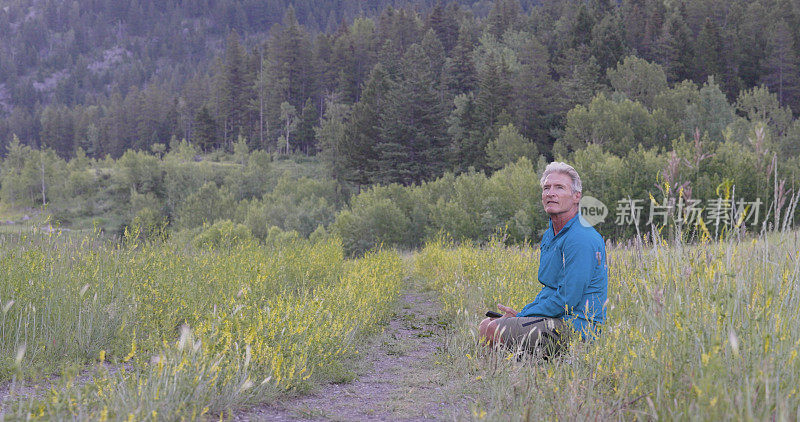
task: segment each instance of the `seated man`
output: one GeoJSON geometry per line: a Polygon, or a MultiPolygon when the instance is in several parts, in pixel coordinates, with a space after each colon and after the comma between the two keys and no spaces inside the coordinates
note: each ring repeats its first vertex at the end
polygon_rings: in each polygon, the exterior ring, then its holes
{"type": "Polygon", "coordinates": [[[580,178],[574,168],[562,162],[553,162],[547,166],[540,181],[542,188],[542,204],[550,219],[549,226],[541,241],[538,280],[543,286],[536,298],[519,312],[501,304],[497,305],[503,316],[499,318],[486,318],[479,325],[480,335],[490,344],[497,342],[510,346],[520,346],[531,349],[540,346],[553,346],[557,349],[567,332],[572,331],[569,324],[586,339],[599,333],[599,325],[604,321],[608,279],[607,274],[605,244],[601,235],[581,217],[579,210],[582,187],[580,178]]]}

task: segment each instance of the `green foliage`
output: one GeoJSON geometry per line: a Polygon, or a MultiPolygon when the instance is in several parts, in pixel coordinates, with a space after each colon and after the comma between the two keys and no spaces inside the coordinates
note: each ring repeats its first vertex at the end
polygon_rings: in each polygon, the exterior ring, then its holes
{"type": "MultiPolygon", "coordinates": [[[[152,146],[183,138],[205,152],[230,148],[241,135],[257,150],[317,153],[315,129],[330,104],[354,105],[345,134],[338,144],[344,146],[336,179],[360,185],[395,182],[408,184],[439,177],[444,171],[491,170],[483,153],[502,125],[512,123],[546,155],[564,132],[567,114],[576,104],[585,106],[610,83],[616,92],[654,111],[657,96],[672,84],[705,82],[712,76],[728,99],[761,83],[777,96],[780,106],[800,110],[800,83],[796,50],[796,9],[760,0],[731,6],[717,0],[689,5],[625,0],[614,7],[605,1],[575,5],[512,1],[459,2],[459,6],[431,6],[415,0],[399,8],[383,0],[366,5],[348,0],[331,10],[331,5],[245,3],[233,5],[226,1],[200,7],[191,2],[162,5],[145,0],[122,11],[107,5],[44,3],[30,7],[12,2],[0,16],[0,25],[8,35],[0,44],[0,73],[4,82],[0,98],[0,140],[7,143],[16,133],[24,144],[50,148],[63,158],[74,156],[80,146],[90,158],[119,157],[130,149],[149,151],[152,146]],[[469,107],[453,100],[462,94],[475,100],[469,107]],[[214,25],[192,25],[205,19],[214,25]]],[[[715,97],[703,98],[681,117],[675,128],[692,137],[695,127],[721,141],[730,118],[715,97]]]]}
{"type": "Polygon", "coordinates": [[[338,182],[344,181],[348,170],[346,160],[347,150],[346,125],[350,115],[351,108],[346,105],[329,102],[326,107],[326,111],[320,124],[315,130],[316,141],[319,151],[320,160],[324,162],[329,176],[338,182]]]}
{"type": "MultiPolygon", "coordinates": [[[[649,216],[649,195],[658,196],[658,187],[656,183],[666,165],[666,158],[655,150],[639,147],[629,152],[623,157],[619,157],[612,153],[602,150],[597,144],[575,152],[571,159],[572,164],[581,176],[583,184],[583,195],[597,198],[610,210],[603,224],[595,227],[605,236],[623,238],[635,234],[632,227],[615,224],[615,211],[617,207],[617,201],[628,199],[640,200],[639,204],[645,207],[644,216],[649,216]]],[[[646,227],[647,221],[641,221],[641,226],[646,227]]]]}
{"type": "Polygon", "coordinates": [[[394,185],[373,188],[354,197],[349,207],[338,214],[331,230],[341,238],[347,252],[356,254],[381,245],[396,245],[408,248],[417,247],[426,240],[445,234],[458,241],[467,240],[484,241],[496,233],[505,237],[508,242],[519,242],[536,239],[540,236],[539,229],[546,227],[546,220],[538,204],[541,192],[536,171],[529,159],[521,158],[518,162],[507,166],[489,178],[480,173],[467,173],[456,176],[449,174],[435,181],[409,188],[394,185]]]}
{"type": "Polygon", "coordinates": [[[782,156],[789,157],[800,157],[800,120],[795,120],[782,138],[778,146],[778,151],[782,156]]]}
{"type": "Polygon", "coordinates": [[[741,131],[746,132],[752,124],[765,124],[772,135],[781,136],[785,134],[792,123],[792,111],[787,107],[781,107],[777,94],[771,93],[766,87],[762,86],[747,90],[742,91],[736,101],[735,106],[740,118],[737,118],[733,124],[729,126],[735,133],[730,136],[734,139],[745,140],[748,134],[741,131]]]}
{"type": "Polygon", "coordinates": [[[710,17],[706,17],[697,39],[695,51],[694,70],[694,78],[696,81],[711,78],[720,78],[723,74],[724,59],[723,54],[723,44],[722,35],[719,26],[715,20],[710,17]]]}
{"type": "Polygon", "coordinates": [[[673,122],[678,127],[688,136],[692,136],[694,132],[689,121],[690,117],[689,112],[689,107],[700,102],[700,95],[698,91],[698,87],[692,82],[688,80],[683,81],[675,84],[670,88],[659,93],[654,99],[654,108],[661,110],[666,114],[666,118],[673,122]]]}
{"type": "Polygon", "coordinates": [[[139,232],[142,238],[149,240],[163,240],[167,238],[167,222],[165,217],[157,211],[149,207],[140,208],[132,220],[132,230],[139,232]]]}
{"type": "Polygon", "coordinates": [[[402,58],[402,68],[397,80],[388,93],[386,105],[379,111],[377,124],[379,137],[374,142],[374,160],[375,170],[370,176],[371,182],[384,184],[397,183],[408,185],[437,177],[443,173],[446,163],[447,138],[442,123],[445,117],[444,105],[436,90],[437,77],[432,59],[420,44],[412,44],[402,58]]]}
{"type": "Polygon", "coordinates": [[[685,17],[681,13],[680,7],[670,12],[666,18],[656,45],[656,53],[659,57],[664,69],[667,79],[671,82],[683,81],[691,78],[691,74],[694,58],[694,37],[692,32],[688,26],[685,17]]]}
{"type": "MultiPolygon", "coordinates": [[[[775,192],[776,183],[794,184],[800,129],[791,112],[799,107],[793,9],[785,4],[666,3],[625,1],[617,5],[603,1],[572,6],[555,2],[498,1],[489,8],[483,3],[383,10],[384,2],[373,4],[374,11],[348,21],[353,12],[343,5],[339,14],[309,22],[306,7],[255,10],[248,1],[220,14],[228,29],[194,25],[178,30],[163,20],[197,22],[218,5],[198,9],[183,3],[156,7],[147,0],[148,20],[137,6],[109,19],[102,6],[90,13],[80,4],[46,2],[24,11],[15,2],[0,13],[0,26],[9,36],[0,48],[0,150],[7,155],[0,172],[0,201],[16,208],[46,205],[59,220],[81,226],[98,217],[106,229],[119,234],[137,219],[167,221],[169,229],[189,229],[225,218],[245,225],[261,240],[272,226],[307,237],[320,227],[327,231],[352,192],[369,191],[372,185],[398,183],[409,191],[385,196],[406,220],[386,211],[409,230],[404,236],[380,232],[356,241],[349,251],[361,251],[385,240],[410,248],[443,230],[458,238],[478,240],[507,229],[513,239],[533,238],[537,229],[522,227],[535,213],[510,214],[481,173],[491,174],[524,157],[530,162],[544,156],[591,164],[583,151],[599,154],[600,164],[616,171],[618,159],[643,172],[626,172],[608,188],[645,194],[666,178],[671,185],[689,183],[695,194],[709,195],[721,182],[739,184],[743,193],[775,192]],[[482,202],[454,200],[449,188],[482,202]],[[276,23],[267,33],[253,20],[276,23]],[[767,175],[770,166],[784,173],[776,177],[767,175]],[[127,25],[108,27],[121,18],[127,25]],[[622,182],[631,177],[635,190],[622,182]]],[[[347,210],[379,225],[375,203],[347,210]]],[[[352,228],[343,239],[349,243],[360,229],[352,228]]]]}
{"type": "Polygon", "coordinates": [[[399,204],[410,201],[410,192],[398,185],[394,184],[385,187],[379,186],[370,189],[353,198],[350,207],[337,215],[332,227],[333,232],[342,239],[345,250],[348,254],[360,254],[375,247],[386,245],[398,245],[407,246],[418,240],[412,237],[412,221],[404,211],[399,204]]]}
{"type": "Polygon", "coordinates": [[[180,204],[177,210],[179,217],[177,221],[178,228],[190,228],[206,224],[212,224],[219,220],[232,217],[232,213],[234,204],[234,196],[226,186],[219,187],[213,182],[209,181],[202,185],[198,191],[188,196],[184,202],[180,204]]]}
{"type": "Polygon", "coordinates": [[[699,89],[699,98],[697,102],[687,106],[686,111],[686,118],[682,121],[684,133],[690,133],[697,129],[702,132],[708,132],[712,140],[716,141],[722,139],[724,130],[733,119],[734,115],[733,108],[728,102],[725,95],[720,89],[719,85],[715,83],[713,78],[709,78],[707,82],[699,89]]]}
{"type": "Polygon", "coordinates": [[[797,54],[796,42],[792,33],[796,33],[796,29],[791,28],[785,17],[781,17],[772,27],[767,38],[767,53],[761,64],[764,70],[762,81],[775,93],[782,104],[791,106],[794,111],[799,111],[798,100],[800,96],[800,78],[798,74],[800,70],[800,59],[797,54]]]}
{"type": "Polygon", "coordinates": [[[64,197],[64,183],[67,179],[67,163],[58,157],[53,150],[36,150],[20,144],[18,139],[14,137],[0,172],[2,179],[2,186],[0,190],[0,198],[3,202],[13,205],[25,206],[44,205],[50,202],[64,197]]]}
{"type": "Polygon", "coordinates": [[[160,160],[156,157],[145,152],[129,150],[115,163],[119,170],[112,173],[112,189],[118,194],[121,203],[129,202],[132,194],[148,194],[163,195],[164,180],[164,176],[160,167],[160,160]]]}
{"type": "Polygon", "coordinates": [[[229,186],[237,201],[245,199],[257,198],[263,195],[270,190],[274,183],[272,157],[266,152],[262,150],[256,150],[248,155],[242,155],[241,158],[236,158],[238,167],[227,172],[222,180],[222,184],[229,186]]]}
{"type": "Polygon", "coordinates": [[[326,226],[332,222],[340,204],[335,182],[330,180],[316,180],[303,177],[297,180],[283,176],[272,191],[264,195],[260,200],[244,201],[239,204],[236,214],[236,220],[246,225],[257,238],[263,239],[267,237],[270,227],[277,227],[284,230],[293,230],[306,238],[321,225],[326,226]]]}
{"type": "Polygon", "coordinates": [[[194,237],[193,242],[197,247],[222,248],[230,248],[242,244],[246,244],[253,240],[253,235],[247,227],[241,224],[237,224],[229,220],[221,220],[209,226],[205,226],[201,232],[194,237]]]}
{"type": "Polygon", "coordinates": [[[499,169],[510,163],[516,162],[520,158],[525,157],[531,161],[535,161],[538,156],[538,151],[535,144],[520,134],[516,127],[511,123],[500,128],[498,136],[487,145],[486,153],[489,166],[495,169],[499,169]]]}
{"type": "Polygon", "coordinates": [[[565,51],[558,57],[554,66],[559,75],[558,85],[564,96],[562,100],[564,109],[568,110],[577,105],[588,105],[597,91],[601,90],[602,86],[599,82],[600,68],[596,59],[584,44],[575,48],[571,48],[565,51]]]}
{"type": "Polygon", "coordinates": [[[627,56],[622,63],[618,63],[616,68],[607,70],[607,76],[613,88],[618,92],[622,93],[629,99],[639,102],[652,109],[654,105],[655,97],[660,93],[668,88],[666,76],[661,66],[655,63],[651,63],[635,56],[627,56]]]}
{"type": "Polygon", "coordinates": [[[578,105],[568,113],[565,131],[562,139],[566,145],[575,150],[582,148],[590,144],[600,145],[606,150],[620,156],[639,145],[646,147],[665,146],[670,138],[670,122],[659,111],[649,112],[645,106],[640,103],[629,100],[616,101],[609,99],[603,94],[599,94],[587,107],[578,105]]]}

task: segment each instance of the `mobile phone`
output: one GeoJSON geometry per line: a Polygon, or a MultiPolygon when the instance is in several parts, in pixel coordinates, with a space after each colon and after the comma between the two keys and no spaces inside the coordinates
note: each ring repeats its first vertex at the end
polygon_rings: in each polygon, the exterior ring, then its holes
{"type": "Polygon", "coordinates": [[[487,311],[485,315],[488,317],[493,318],[499,318],[503,316],[503,314],[493,311],[489,310],[491,311],[487,311]]]}

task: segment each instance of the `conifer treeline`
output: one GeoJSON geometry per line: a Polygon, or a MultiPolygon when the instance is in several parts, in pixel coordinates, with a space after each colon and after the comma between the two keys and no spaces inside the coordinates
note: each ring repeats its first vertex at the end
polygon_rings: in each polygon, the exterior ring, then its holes
{"type": "MultiPolygon", "coordinates": [[[[153,144],[184,138],[206,150],[231,146],[241,136],[254,148],[286,152],[323,153],[335,178],[361,184],[398,182],[408,184],[436,177],[447,171],[494,170],[514,157],[553,153],[604,141],[572,121],[612,124],[599,110],[619,108],[615,113],[630,117],[639,112],[651,127],[633,127],[629,139],[611,127],[607,150],[620,152],[639,143],[653,147],[696,128],[720,138],[727,123],[693,122],[692,127],[672,128],[660,110],[675,122],[693,117],[679,104],[682,92],[707,108],[715,108],[713,101],[734,102],[745,90],[762,84],[777,96],[780,105],[800,112],[800,66],[795,47],[800,36],[796,6],[785,0],[738,1],[718,0],[664,2],[655,0],[592,1],[546,0],[524,9],[517,0],[496,0],[485,17],[479,17],[467,6],[439,4],[422,13],[406,8],[387,7],[375,18],[361,17],[328,32],[299,24],[295,10],[289,7],[281,23],[273,25],[265,42],[254,42],[253,31],[267,24],[246,13],[240,24],[227,24],[229,34],[209,69],[174,68],[170,77],[131,72],[131,89],[88,94],[81,84],[97,84],[98,75],[91,66],[107,66],[106,77],[111,79],[116,60],[124,62],[127,48],[106,50],[106,61],[85,64],[87,75],[62,75],[52,96],[6,110],[0,128],[3,143],[15,132],[24,143],[52,148],[66,158],[81,148],[91,156],[119,156],[127,149],[150,149],[153,144]],[[685,80],[706,86],[710,95],[678,83],[685,80]],[[669,105],[656,97],[669,86],[674,86],[669,105]],[[620,95],[638,101],[632,105],[616,101],[620,95]],[[646,60],[623,60],[632,54],[646,60]]],[[[146,48],[182,48],[200,58],[203,46],[189,36],[185,42],[165,43],[157,39],[146,48]]],[[[26,20],[0,13],[0,32],[13,26],[15,33],[33,37],[26,20]]],[[[48,47],[31,38],[27,61],[34,61],[48,47]]],[[[1,71],[10,87],[19,76],[6,64],[1,71]]],[[[208,20],[203,4],[197,3],[196,18],[208,20]]],[[[19,86],[12,99],[27,98],[19,86]]],[[[68,35],[72,22],[60,22],[68,35]]]]}

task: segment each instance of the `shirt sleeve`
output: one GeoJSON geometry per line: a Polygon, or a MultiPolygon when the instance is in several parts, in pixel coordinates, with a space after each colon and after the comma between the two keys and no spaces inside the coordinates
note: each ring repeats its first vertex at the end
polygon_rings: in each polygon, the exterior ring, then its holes
{"type": "Polygon", "coordinates": [[[534,302],[525,307],[520,316],[536,316],[557,317],[571,313],[574,308],[578,306],[591,279],[595,259],[595,250],[589,242],[565,242],[563,251],[564,275],[554,293],[545,297],[539,294],[534,302]]]}

